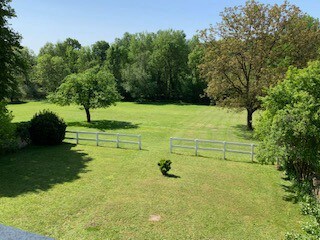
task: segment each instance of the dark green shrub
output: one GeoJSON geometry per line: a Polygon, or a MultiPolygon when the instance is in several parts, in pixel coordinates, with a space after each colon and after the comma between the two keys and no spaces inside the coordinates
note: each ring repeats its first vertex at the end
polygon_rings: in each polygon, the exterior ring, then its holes
{"type": "Polygon", "coordinates": [[[44,110],[33,117],[30,123],[30,137],[33,144],[40,145],[56,145],[61,143],[65,137],[66,123],[54,113],[48,110],[44,110]]]}
{"type": "Polygon", "coordinates": [[[158,165],[162,174],[165,176],[169,173],[168,172],[171,168],[171,163],[173,163],[169,160],[168,160],[163,159],[159,161],[158,165]]]}
{"type": "Polygon", "coordinates": [[[21,123],[16,123],[16,135],[20,140],[20,141],[25,143],[27,144],[31,143],[30,131],[31,123],[29,122],[19,122],[21,123]]]}
{"type": "Polygon", "coordinates": [[[0,155],[15,150],[17,146],[15,134],[14,135],[15,128],[14,124],[11,123],[12,118],[12,114],[7,110],[5,104],[0,102],[0,155]]]}

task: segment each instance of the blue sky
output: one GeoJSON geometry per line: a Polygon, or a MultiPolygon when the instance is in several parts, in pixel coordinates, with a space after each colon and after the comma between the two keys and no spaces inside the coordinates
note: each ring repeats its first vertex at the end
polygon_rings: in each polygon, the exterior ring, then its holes
{"type": "MultiPolygon", "coordinates": [[[[11,5],[15,10],[18,18],[11,20],[12,27],[23,36],[22,44],[30,48],[36,52],[47,42],[53,42],[62,41],[68,37],[76,38],[83,45],[90,45],[99,40],[105,40],[112,43],[116,37],[121,37],[124,32],[136,33],[144,31],[153,32],[163,29],[170,29],[183,30],[190,39],[196,32],[220,21],[219,13],[226,7],[245,4],[245,0],[226,0],[222,1],[214,0],[160,0],[156,1],[148,0],[52,0],[13,0],[11,5]]],[[[296,5],[309,14],[314,17],[320,18],[320,0],[292,0],[291,3],[296,5]]],[[[273,4],[283,2],[274,0],[261,0],[261,2],[273,4]]]]}

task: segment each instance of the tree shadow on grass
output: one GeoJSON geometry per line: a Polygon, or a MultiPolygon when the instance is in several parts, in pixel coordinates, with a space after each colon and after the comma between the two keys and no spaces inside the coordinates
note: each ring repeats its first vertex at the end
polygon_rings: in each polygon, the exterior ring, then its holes
{"type": "Polygon", "coordinates": [[[240,124],[236,125],[231,127],[236,131],[234,131],[236,136],[243,139],[248,140],[256,140],[256,138],[254,136],[254,131],[248,130],[246,125],[240,124]]]}
{"type": "MultiPolygon", "coordinates": [[[[299,202],[299,196],[298,196],[295,188],[293,184],[291,182],[290,185],[282,184],[281,183],[281,187],[285,190],[286,194],[287,195],[283,196],[283,200],[294,203],[295,204],[299,202]]],[[[285,181],[290,182],[290,179],[286,177],[281,178],[285,181]]]]}
{"type": "Polygon", "coordinates": [[[109,130],[124,129],[135,129],[139,127],[139,124],[134,124],[130,122],[119,121],[105,120],[98,120],[96,121],[91,121],[90,123],[86,122],[72,122],[68,123],[68,126],[77,127],[81,127],[92,128],[97,129],[101,131],[109,130]]]}
{"type": "Polygon", "coordinates": [[[19,195],[32,192],[34,193],[48,190],[57,184],[74,181],[80,178],[79,174],[87,172],[86,168],[88,162],[92,160],[86,154],[72,149],[75,145],[71,144],[61,144],[63,145],[41,147],[31,146],[16,153],[4,156],[0,158],[0,197],[15,197],[19,195]]]}
{"type": "Polygon", "coordinates": [[[24,101],[17,100],[15,101],[8,102],[8,105],[14,105],[25,104],[28,102],[24,101]]]}

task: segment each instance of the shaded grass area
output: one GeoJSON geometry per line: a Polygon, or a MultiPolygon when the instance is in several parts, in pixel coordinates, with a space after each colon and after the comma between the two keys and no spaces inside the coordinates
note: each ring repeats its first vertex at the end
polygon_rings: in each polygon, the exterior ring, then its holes
{"type": "Polygon", "coordinates": [[[132,149],[118,149],[114,147],[96,147],[94,143],[79,145],[66,144],[52,148],[32,147],[15,154],[0,158],[0,214],[0,223],[60,239],[283,239],[285,232],[300,228],[301,216],[299,206],[283,199],[288,194],[283,187],[288,185],[281,173],[276,171],[274,166],[264,166],[250,163],[250,156],[231,154],[227,156],[227,161],[223,161],[221,153],[201,152],[204,157],[194,157],[194,151],[179,150],[174,154],[169,154],[169,137],[179,137],[241,142],[257,142],[247,135],[240,126],[245,122],[245,113],[237,113],[214,107],[187,105],[148,105],[129,103],[121,103],[114,107],[92,111],[93,120],[99,122],[108,122],[99,129],[79,124],[72,124],[85,121],[85,114],[75,106],[63,107],[37,102],[20,105],[9,105],[15,116],[14,121],[27,121],[38,111],[46,108],[56,112],[67,121],[69,130],[103,131],[141,134],[143,151],[132,149]],[[157,164],[160,159],[168,159],[172,161],[171,177],[163,177],[158,168],[157,164]],[[161,220],[157,222],[149,222],[150,215],[160,216],[161,220]],[[116,122],[126,122],[122,126],[116,122]]]}
{"type": "Polygon", "coordinates": [[[239,137],[239,139],[252,140],[256,139],[255,138],[254,135],[254,131],[252,131],[248,130],[247,126],[244,124],[238,124],[234,126],[232,126],[235,131],[235,135],[239,137]]]}
{"type": "Polygon", "coordinates": [[[138,128],[139,125],[138,124],[134,124],[130,122],[121,121],[103,120],[98,120],[96,121],[91,121],[90,123],[86,122],[70,122],[69,121],[68,126],[73,127],[80,127],[96,129],[100,131],[112,130],[123,129],[133,129],[138,128]]]}
{"type": "Polygon", "coordinates": [[[69,144],[63,144],[62,146],[44,147],[30,147],[15,154],[11,154],[1,158],[0,165],[0,197],[15,197],[21,194],[30,193],[35,193],[48,190],[57,184],[61,184],[74,181],[78,179],[80,173],[86,172],[86,164],[91,160],[86,153],[70,150],[75,145],[69,144]]]}

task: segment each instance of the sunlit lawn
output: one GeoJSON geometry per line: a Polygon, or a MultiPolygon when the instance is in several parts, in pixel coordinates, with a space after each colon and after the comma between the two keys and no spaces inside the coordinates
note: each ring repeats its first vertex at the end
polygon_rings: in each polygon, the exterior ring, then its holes
{"type": "Polygon", "coordinates": [[[299,206],[283,199],[288,194],[281,185],[289,183],[282,180],[283,174],[275,170],[275,166],[265,166],[255,163],[250,163],[250,155],[227,154],[227,161],[222,160],[222,153],[201,152],[202,157],[194,157],[194,150],[177,150],[175,154],[169,154],[169,137],[179,137],[222,140],[227,141],[254,142],[250,133],[244,131],[245,114],[232,112],[218,108],[205,106],[120,103],[114,107],[92,111],[93,124],[89,125],[85,122],[85,113],[76,106],[60,107],[40,102],[33,102],[25,104],[9,106],[15,116],[14,121],[27,121],[39,110],[50,109],[58,113],[69,125],[68,130],[98,131],[142,134],[143,150],[139,151],[135,146],[124,145],[119,150],[112,144],[98,147],[93,143],[85,143],[77,146],[70,142],[56,147],[29,147],[19,152],[0,159],[0,223],[59,239],[282,239],[287,231],[298,229],[302,220],[299,210],[299,206]],[[157,163],[162,157],[173,161],[171,173],[180,178],[164,178],[157,167],[157,163]],[[161,219],[155,222],[149,220],[151,215],[159,215],[161,219]]]}

